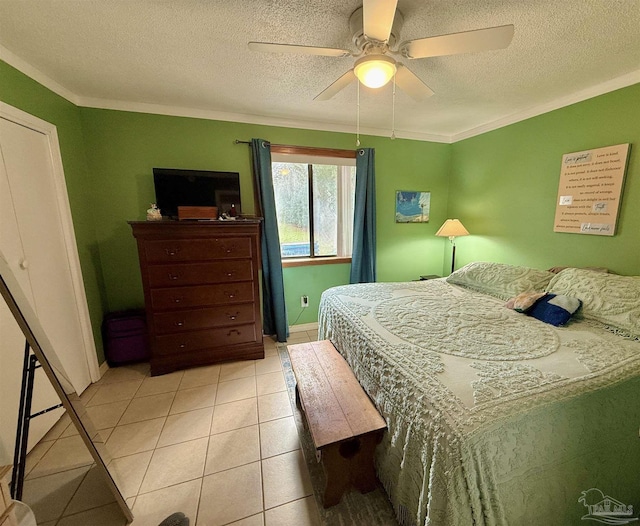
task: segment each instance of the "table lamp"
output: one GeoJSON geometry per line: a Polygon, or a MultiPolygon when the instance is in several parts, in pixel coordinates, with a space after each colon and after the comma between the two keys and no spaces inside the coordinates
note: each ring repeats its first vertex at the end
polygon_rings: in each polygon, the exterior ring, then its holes
{"type": "Polygon", "coordinates": [[[447,219],[436,233],[435,236],[448,237],[452,244],[453,249],[452,256],[451,272],[454,272],[455,266],[455,237],[470,235],[469,233],[463,225],[458,219],[447,219]]]}

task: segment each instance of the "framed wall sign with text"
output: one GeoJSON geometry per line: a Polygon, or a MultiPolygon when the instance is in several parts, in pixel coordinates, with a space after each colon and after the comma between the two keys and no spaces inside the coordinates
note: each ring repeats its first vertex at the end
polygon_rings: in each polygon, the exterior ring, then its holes
{"type": "Polygon", "coordinates": [[[615,232],[622,194],[630,144],[622,144],[585,151],[563,154],[554,224],[554,232],[561,232],[613,236],[615,232]]]}

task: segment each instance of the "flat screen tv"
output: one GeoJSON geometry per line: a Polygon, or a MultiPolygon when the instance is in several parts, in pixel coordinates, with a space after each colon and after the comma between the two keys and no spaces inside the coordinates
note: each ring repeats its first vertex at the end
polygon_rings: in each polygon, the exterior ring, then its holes
{"type": "Polygon", "coordinates": [[[219,214],[227,213],[233,203],[238,214],[241,214],[241,207],[239,173],[230,172],[158,168],[153,168],[156,202],[163,216],[171,218],[178,217],[178,206],[217,206],[219,214]]]}

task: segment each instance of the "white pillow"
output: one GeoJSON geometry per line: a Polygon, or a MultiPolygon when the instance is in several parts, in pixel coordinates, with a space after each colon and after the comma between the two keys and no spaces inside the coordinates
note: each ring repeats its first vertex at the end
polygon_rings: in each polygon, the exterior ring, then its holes
{"type": "Polygon", "coordinates": [[[575,297],[581,299],[583,303],[582,308],[578,313],[578,317],[593,320],[623,331],[635,337],[640,337],[640,276],[623,276],[575,268],[567,268],[556,275],[547,286],[547,292],[575,297]]]}
{"type": "Polygon", "coordinates": [[[499,263],[481,262],[475,262],[467,265],[451,274],[445,281],[459,285],[506,300],[514,297],[523,292],[542,292],[556,274],[547,271],[499,263]]]}

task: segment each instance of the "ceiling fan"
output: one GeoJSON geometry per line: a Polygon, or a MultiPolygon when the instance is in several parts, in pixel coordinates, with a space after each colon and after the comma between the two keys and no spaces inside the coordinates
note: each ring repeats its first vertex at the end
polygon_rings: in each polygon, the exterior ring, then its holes
{"type": "Polygon", "coordinates": [[[264,52],[290,53],[336,57],[356,57],[354,67],[348,71],[315,97],[314,100],[327,100],[331,98],[357,78],[364,85],[373,88],[383,87],[395,76],[395,84],[418,102],[434,94],[427,85],[403,64],[392,57],[402,57],[406,59],[415,59],[507,48],[511,41],[514,33],[514,25],[506,25],[418,39],[402,42],[395,48],[404,19],[400,11],[396,9],[398,0],[364,0],[362,7],[357,9],[350,17],[349,23],[358,52],[354,53],[345,49],[262,42],[248,42],[249,49],[264,52]]]}

